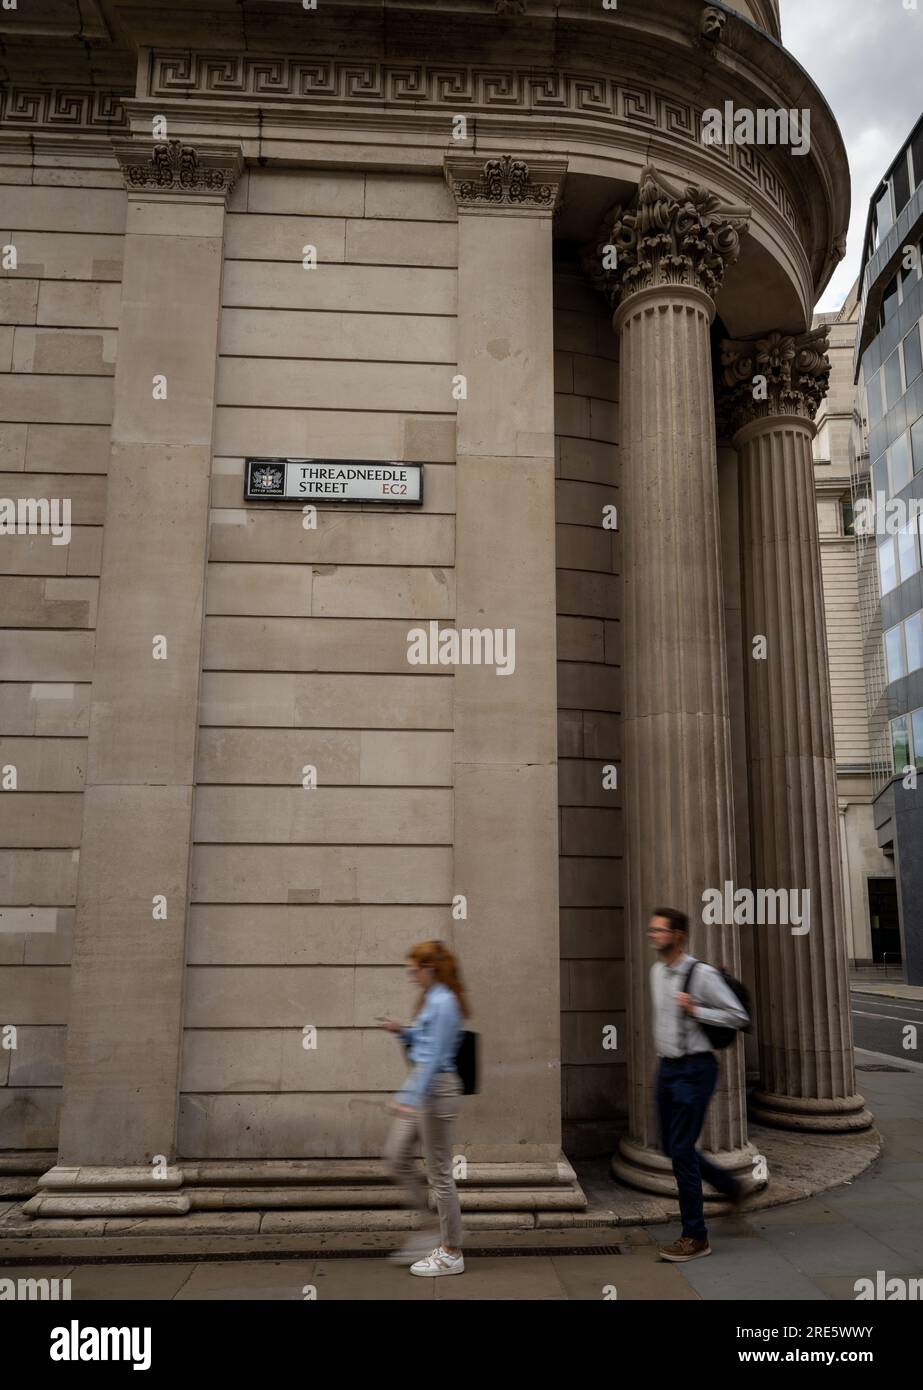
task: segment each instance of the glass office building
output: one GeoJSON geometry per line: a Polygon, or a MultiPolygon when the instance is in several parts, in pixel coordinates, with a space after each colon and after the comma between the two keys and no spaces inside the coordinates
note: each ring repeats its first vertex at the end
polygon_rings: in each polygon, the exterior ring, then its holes
{"type": "Polygon", "coordinates": [[[859,390],[853,457],[854,490],[868,520],[859,549],[868,705],[873,756],[879,789],[875,804],[879,845],[894,856],[898,888],[901,951],[906,981],[923,984],[923,790],[918,783],[923,764],[923,558],[920,517],[923,512],[923,282],[923,118],[904,145],[871,200],[865,240],[855,366],[859,390]]]}

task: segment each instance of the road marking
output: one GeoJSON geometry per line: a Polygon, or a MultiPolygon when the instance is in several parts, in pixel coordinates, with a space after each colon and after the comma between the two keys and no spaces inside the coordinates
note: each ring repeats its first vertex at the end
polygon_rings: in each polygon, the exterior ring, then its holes
{"type": "Polygon", "coordinates": [[[852,1011],[854,1017],[866,1017],[884,1020],[892,1020],[900,1022],[909,1022],[903,1016],[889,1015],[873,1013],[868,1013],[858,1010],[852,1011]]]}

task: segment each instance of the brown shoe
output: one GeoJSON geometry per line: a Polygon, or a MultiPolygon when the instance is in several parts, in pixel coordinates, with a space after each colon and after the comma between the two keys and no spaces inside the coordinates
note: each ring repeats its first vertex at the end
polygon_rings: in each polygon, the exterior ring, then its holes
{"type": "Polygon", "coordinates": [[[707,1238],[701,1239],[695,1239],[691,1237],[682,1236],[671,1245],[661,1249],[659,1253],[662,1260],[674,1262],[683,1262],[712,1254],[707,1238]]]}

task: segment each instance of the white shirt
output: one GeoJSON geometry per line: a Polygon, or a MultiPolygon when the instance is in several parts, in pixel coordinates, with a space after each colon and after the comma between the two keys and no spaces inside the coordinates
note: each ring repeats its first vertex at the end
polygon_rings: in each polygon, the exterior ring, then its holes
{"type": "Polygon", "coordinates": [[[675,996],[682,991],[689,968],[696,958],[684,953],[670,967],[658,959],[652,966],[650,975],[653,1010],[653,1022],[655,1049],[658,1056],[674,1058],[689,1054],[712,1051],[711,1043],[697,1020],[721,1026],[741,1028],[749,1022],[748,1015],[719,972],[714,967],[697,961],[689,991],[696,1008],[696,1018],[691,1017],[676,1003],[675,996]]]}

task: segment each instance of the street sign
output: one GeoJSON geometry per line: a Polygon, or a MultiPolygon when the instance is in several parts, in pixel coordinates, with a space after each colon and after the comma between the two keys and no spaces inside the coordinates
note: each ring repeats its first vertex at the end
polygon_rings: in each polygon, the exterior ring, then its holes
{"type": "Polygon", "coordinates": [[[247,458],[245,465],[245,500],[294,500],[320,502],[343,501],[364,501],[390,503],[422,503],[422,465],[380,461],[276,458],[247,458]]]}

